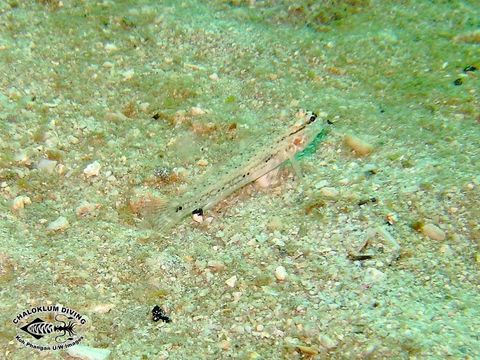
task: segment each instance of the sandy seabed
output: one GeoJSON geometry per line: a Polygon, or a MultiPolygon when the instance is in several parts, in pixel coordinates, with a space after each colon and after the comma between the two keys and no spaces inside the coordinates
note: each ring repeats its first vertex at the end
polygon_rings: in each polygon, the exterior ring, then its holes
{"type": "Polygon", "coordinates": [[[479,295],[480,197],[479,8],[471,1],[338,1],[334,2],[284,1],[0,1],[0,359],[302,359],[480,359],[480,299],[479,295]],[[299,159],[295,172],[287,161],[268,188],[247,185],[204,214],[203,224],[188,217],[166,232],[144,220],[152,203],[159,205],[209,184],[222,184],[227,173],[288,129],[298,108],[307,108],[333,123],[330,133],[299,159]],[[60,351],[42,351],[23,346],[16,335],[35,343],[34,337],[20,328],[37,317],[46,323],[40,344],[58,344],[70,336],[83,338],[79,346],[60,351]],[[77,313],[70,321],[47,309],[58,304],[77,313]],[[20,314],[39,307],[47,310],[26,316],[20,326],[12,321],[20,314]]]}

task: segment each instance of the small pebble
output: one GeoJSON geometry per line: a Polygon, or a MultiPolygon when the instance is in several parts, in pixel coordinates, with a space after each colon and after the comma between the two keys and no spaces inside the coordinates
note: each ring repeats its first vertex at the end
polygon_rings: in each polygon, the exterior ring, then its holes
{"type": "Polygon", "coordinates": [[[320,193],[324,196],[330,198],[337,198],[339,194],[339,191],[336,189],[332,187],[322,187],[324,188],[320,189],[320,193]]]}
{"type": "Polygon", "coordinates": [[[119,50],[118,49],[118,48],[115,44],[111,43],[106,43],[104,47],[107,52],[111,52],[119,50]]]}
{"type": "Polygon", "coordinates": [[[428,223],[423,226],[422,230],[423,234],[433,240],[443,241],[446,237],[445,232],[435,225],[430,223],[428,223]]]}
{"type": "Polygon", "coordinates": [[[229,350],[229,349],[231,345],[229,341],[227,340],[222,340],[219,345],[222,350],[229,350]]]}
{"type": "Polygon", "coordinates": [[[97,207],[97,205],[92,203],[86,202],[88,201],[83,201],[75,210],[76,215],[79,217],[84,217],[93,212],[97,207]]]}
{"type": "Polygon", "coordinates": [[[318,336],[319,343],[322,344],[320,345],[330,351],[331,350],[332,350],[338,346],[338,343],[334,340],[328,336],[324,334],[322,334],[318,336]]]}
{"type": "Polygon", "coordinates": [[[28,155],[24,152],[19,152],[14,155],[14,159],[15,161],[23,164],[27,164],[29,161],[28,155]]]}
{"type": "Polygon", "coordinates": [[[27,196],[25,196],[21,195],[23,196],[18,196],[13,200],[12,205],[12,210],[17,211],[24,208],[26,205],[30,205],[32,203],[30,198],[27,196]]]}
{"type": "Polygon", "coordinates": [[[88,165],[87,166],[84,170],[83,172],[86,176],[87,178],[100,175],[99,174],[99,173],[101,166],[99,162],[97,161],[94,162],[88,165]]]}
{"type": "Polygon", "coordinates": [[[57,173],[60,175],[66,174],[65,173],[67,169],[65,165],[61,164],[57,164],[56,169],[57,173]]]}
{"type": "Polygon", "coordinates": [[[94,313],[100,314],[104,314],[110,312],[110,310],[114,308],[116,306],[112,304],[97,304],[99,305],[94,305],[90,310],[94,313]]]}
{"type": "Polygon", "coordinates": [[[213,272],[219,272],[224,270],[226,266],[225,265],[225,264],[219,261],[209,261],[207,265],[213,272]]]}
{"type": "Polygon", "coordinates": [[[200,159],[197,163],[197,165],[202,166],[208,166],[208,161],[204,159],[200,159]]]}
{"type": "Polygon", "coordinates": [[[235,287],[237,279],[237,276],[235,275],[233,276],[227,280],[225,282],[226,285],[232,288],[235,287]]]}
{"type": "Polygon", "coordinates": [[[315,189],[320,189],[326,187],[327,187],[328,183],[326,180],[323,180],[319,181],[319,182],[315,184],[315,189]]]}
{"type": "Polygon", "coordinates": [[[247,359],[250,360],[258,360],[262,358],[261,355],[254,351],[253,352],[249,352],[247,355],[247,359]]]}
{"type": "Polygon", "coordinates": [[[75,145],[79,143],[81,141],[78,138],[72,135],[68,135],[67,140],[69,143],[75,145]]]}
{"type": "Polygon", "coordinates": [[[52,231],[62,231],[69,227],[69,225],[68,221],[65,217],[61,216],[54,221],[48,224],[47,229],[47,230],[52,231]]]}
{"type": "Polygon", "coordinates": [[[57,164],[57,161],[46,159],[42,159],[38,161],[37,165],[37,169],[40,171],[48,173],[53,173],[57,164]]]}
{"type": "Polygon", "coordinates": [[[275,270],[275,276],[278,281],[285,281],[287,276],[287,274],[286,269],[282,266],[278,266],[275,270]]]}
{"type": "Polygon", "coordinates": [[[449,210],[450,213],[453,214],[457,213],[458,212],[458,208],[456,207],[450,207],[449,210]]]}
{"type": "Polygon", "coordinates": [[[105,120],[115,122],[124,121],[128,119],[125,115],[119,112],[107,112],[105,115],[105,120]]]}
{"type": "Polygon", "coordinates": [[[209,78],[214,81],[218,81],[219,80],[219,76],[215,73],[214,73],[210,75],[209,78]]]}
{"type": "Polygon", "coordinates": [[[80,359],[85,360],[106,360],[110,357],[111,350],[107,349],[99,348],[95,348],[83,345],[78,344],[71,347],[66,350],[69,356],[80,359]]]}
{"type": "Polygon", "coordinates": [[[354,136],[350,135],[346,135],[344,138],[344,144],[356,153],[356,155],[361,156],[366,156],[370,154],[373,150],[373,146],[354,136]]]}
{"type": "Polygon", "coordinates": [[[377,283],[382,280],[385,276],[385,274],[379,270],[375,268],[369,267],[371,268],[367,268],[365,272],[365,282],[369,284],[376,283],[377,283]]]}
{"type": "Polygon", "coordinates": [[[314,356],[319,354],[319,352],[316,348],[309,346],[298,345],[297,347],[298,351],[307,356],[310,357],[314,356]]]}
{"type": "Polygon", "coordinates": [[[142,112],[146,113],[149,109],[150,105],[148,102],[142,102],[144,103],[140,103],[139,108],[142,112]]]}
{"type": "Polygon", "coordinates": [[[190,113],[192,116],[196,116],[203,115],[207,112],[199,107],[192,107],[190,111],[190,113]]]}
{"type": "Polygon", "coordinates": [[[205,220],[205,221],[207,224],[211,224],[213,221],[214,220],[213,217],[209,216],[211,217],[207,217],[205,220]]]}
{"type": "Polygon", "coordinates": [[[233,294],[234,302],[238,302],[241,297],[243,293],[241,292],[234,292],[233,294]]]}
{"type": "Polygon", "coordinates": [[[133,69],[130,69],[126,70],[121,73],[123,77],[123,80],[129,80],[133,78],[134,74],[135,74],[133,69]]]}

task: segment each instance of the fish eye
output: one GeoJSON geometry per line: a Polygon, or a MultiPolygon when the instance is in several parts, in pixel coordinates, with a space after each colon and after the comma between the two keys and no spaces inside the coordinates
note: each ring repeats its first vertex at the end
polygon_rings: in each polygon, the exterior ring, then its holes
{"type": "Polygon", "coordinates": [[[196,215],[203,216],[203,209],[201,208],[197,208],[199,209],[196,209],[192,211],[192,215],[196,215]]]}
{"type": "Polygon", "coordinates": [[[315,121],[317,117],[317,115],[315,113],[311,112],[311,114],[307,122],[309,124],[315,121]]]}

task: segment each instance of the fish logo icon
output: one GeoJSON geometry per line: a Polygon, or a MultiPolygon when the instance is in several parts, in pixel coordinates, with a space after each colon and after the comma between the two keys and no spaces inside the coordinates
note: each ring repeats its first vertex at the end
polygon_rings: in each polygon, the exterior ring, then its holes
{"type": "Polygon", "coordinates": [[[39,318],[35,318],[34,320],[22,327],[20,329],[27,333],[36,339],[40,339],[47,335],[55,333],[60,333],[55,337],[55,341],[59,342],[63,342],[61,339],[68,335],[68,337],[63,341],[72,340],[75,333],[75,329],[76,323],[74,322],[72,317],[68,317],[61,314],[59,314],[54,317],[56,322],[62,323],[62,325],[57,325],[53,323],[47,322],[39,318]],[[62,316],[66,317],[67,321],[60,320],[58,316],[62,316]]]}
{"type": "Polygon", "coordinates": [[[36,306],[18,313],[11,321],[18,329],[15,338],[20,344],[26,347],[40,351],[51,350],[62,350],[78,344],[85,338],[82,334],[83,328],[87,322],[87,318],[73,309],[60,305],[53,305],[49,304],[36,306]]]}

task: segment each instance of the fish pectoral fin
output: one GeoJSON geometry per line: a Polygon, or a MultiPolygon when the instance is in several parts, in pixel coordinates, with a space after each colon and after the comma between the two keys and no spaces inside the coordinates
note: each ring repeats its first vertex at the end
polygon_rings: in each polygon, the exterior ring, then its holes
{"type": "Polygon", "coordinates": [[[303,174],[300,166],[298,162],[295,158],[294,156],[293,156],[289,159],[296,177],[297,178],[298,178],[301,182],[303,178],[303,174]]]}
{"type": "Polygon", "coordinates": [[[155,196],[148,196],[145,200],[145,211],[148,212],[160,212],[164,210],[170,205],[169,201],[164,198],[165,197],[155,196]]]}

